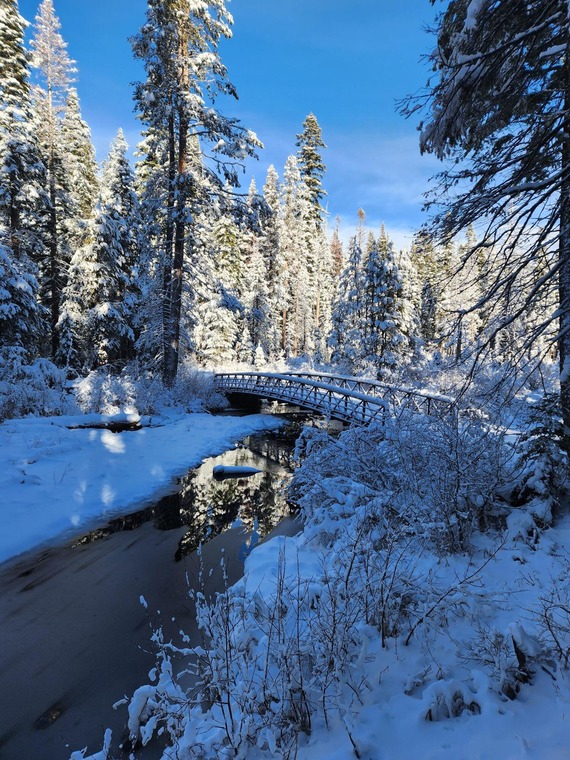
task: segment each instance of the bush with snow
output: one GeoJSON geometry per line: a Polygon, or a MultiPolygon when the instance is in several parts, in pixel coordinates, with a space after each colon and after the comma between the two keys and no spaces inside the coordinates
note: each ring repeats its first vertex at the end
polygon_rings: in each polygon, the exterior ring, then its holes
{"type": "Polygon", "coordinates": [[[185,365],[181,365],[175,385],[171,388],[165,388],[160,378],[154,374],[142,372],[140,367],[135,364],[126,366],[118,375],[111,367],[101,367],[75,383],[76,397],[82,411],[109,414],[124,412],[144,414],[154,414],[166,407],[176,406],[190,412],[195,412],[223,408],[227,403],[224,397],[215,391],[213,375],[209,372],[185,365]]]}
{"type": "MultiPolygon", "coordinates": [[[[552,524],[554,514],[559,507],[560,497],[563,492],[568,468],[567,456],[562,449],[562,422],[559,398],[556,394],[545,394],[539,401],[530,407],[527,426],[520,439],[518,455],[520,464],[517,481],[510,498],[524,513],[532,518],[526,532],[520,531],[520,537],[532,544],[536,542],[539,532],[552,524]]],[[[518,527],[522,521],[520,517],[513,521],[518,527]]]]}
{"type": "Polygon", "coordinates": [[[37,359],[29,364],[24,349],[13,347],[0,351],[0,422],[6,419],[31,415],[43,416],[56,415],[73,412],[75,407],[72,399],[65,389],[65,374],[47,359],[37,359]]]}

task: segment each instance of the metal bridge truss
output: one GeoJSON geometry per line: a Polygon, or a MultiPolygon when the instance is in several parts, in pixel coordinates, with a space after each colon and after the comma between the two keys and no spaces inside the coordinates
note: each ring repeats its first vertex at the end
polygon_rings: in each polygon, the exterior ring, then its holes
{"type": "Polygon", "coordinates": [[[351,377],[338,376],[325,373],[303,373],[299,372],[279,373],[238,372],[234,373],[218,373],[215,377],[216,388],[219,392],[252,395],[267,399],[275,400],[312,410],[330,418],[368,426],[374,420],[384,421],[389,414],[394,414],[398,409],[405,408],[430,414],[449,413],[453,406],[453,400],[448,397],[424,393],[420,391],[397,388],[383,383],[351,377]]]}

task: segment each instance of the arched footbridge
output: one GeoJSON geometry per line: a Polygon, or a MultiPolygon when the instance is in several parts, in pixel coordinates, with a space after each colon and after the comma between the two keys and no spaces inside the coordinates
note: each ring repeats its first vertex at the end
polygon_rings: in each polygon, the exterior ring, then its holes
{"type": "Polygon", "coordinates": [[[329,418],[363,425],[367,425],[376,420],[383,421],[399,409],[406,408],[430,414],[448,414],[454,407],[454,401],[449,397],[427,393],[417,390],[403,389],[375,381],[324,373],[311,373],[293,372],[283,373],[236,372],[232,373],[217,373],[214,378],[217,391],[230,396],[236,394],[248,397],[279,401],[317,412],[329,418]]]}

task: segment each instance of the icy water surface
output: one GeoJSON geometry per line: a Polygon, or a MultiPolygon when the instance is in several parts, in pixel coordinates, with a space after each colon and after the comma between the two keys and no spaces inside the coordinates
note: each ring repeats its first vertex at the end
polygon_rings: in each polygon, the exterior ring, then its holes
{"type": "MultiPolygon", "coordinates": [[[[243,572],[243,561],[257,540],[277,527],[278,532],[295,532],[299,527],[290,519],[281,520],[289,514],[283,487],[289,475],[287,465],[291,452],[291,434],[280,433],[275,437],[270,432],[247,439],[249,444],[208,460],[181,480],[179,490],[153,505],[102,526],[64,546],[24,555],[0,567],[0,677],[0,759],[5,760],[68,760],[70,752],[88,746],[89,754],[100,749],[105,728],[112,727],[114,756],[128,716],[124,705],[112,710],[112,705],[147,681],[156,656],[150,641],[152,630],[162,624],[166,638],[177,638],[180,627],[200,642],[187,587],[197,585],[200,567],[195,547],[205,541],[202,556],[207,594],[223,589],[221,559],[227,566],[229,584],[236,581],[243,572]],[[212,470],[219,465],[255,467],[263,472],[249,477],[214,480],[212,470]],[[140,602],[141,595],[146,599],[147,609],[140,602]]],[[[157,748],[144,751],[145,760],[160,753],[157,748]]]]}

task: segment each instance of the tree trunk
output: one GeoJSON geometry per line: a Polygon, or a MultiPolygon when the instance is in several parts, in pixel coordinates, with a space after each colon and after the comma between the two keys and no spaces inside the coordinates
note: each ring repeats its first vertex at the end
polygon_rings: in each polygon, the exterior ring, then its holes
{"type": "Polygon", "coordinates": [[[282,321],[281,330],[281,347],[285,355],[286,354],[287,342],[287,309],[283,307],[281,314],[282,321]]]}
{"type": "Polygon", "coordinates": [[[559,308],[560,312],[559,333],[560,391],[563,427],[563,442],[565,450],[570,453],[570,293],[570,37],[566,43],[566,56],[565,67],[566,81],[565,104],[565,118],[562,147],[562,181],[560,193],[559,270],[559,308]]]}
{"type": "Polygon", "coordinates": [[[57,328],[60,312],[60,289],[58,265],[58,245],[56,199],[55,163],[52,145],[50,152],[49,165],[49,188],[50,206],[48,228],[48,243],[51,285],[50,308],[51,348],[51,354],[54,361],[57,354],[59,345],[59,338],[57,328]]]}
{"type": "MultiPolygon", "coordinates": [[[[170,282],[170,303],[169,360],[165,365],[164,381],[168,388],[172,386],[176,378],[179,360],[181,307],[182,299],[182,288],[186,230],[186,208],[187,194],[179,187],[177,192],[176,211],[174,226],[174,252],[170,282]]],[[[181,180],[186,172],[187,163],[188,123],[184,116],[180,114],[178,133],[178,156],[177,179],[181,180]]]]}
{"type": "Polygon", "coordinates": [[[172,357],[172,333],[171,308],[172,297],[171,286],[173,259],[174,221],[175,188],[176,178],[176,143],[175,136],[174,115],[170,114],[168,124],[168,189],[163,270],[163,299],[162,306],[163,328],[163,381],[168,386],[172,385],[171,370],[173,362],[172,357]]]}

